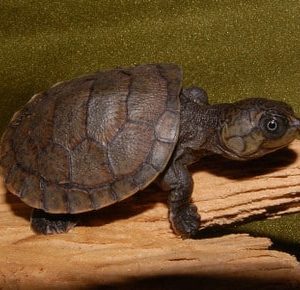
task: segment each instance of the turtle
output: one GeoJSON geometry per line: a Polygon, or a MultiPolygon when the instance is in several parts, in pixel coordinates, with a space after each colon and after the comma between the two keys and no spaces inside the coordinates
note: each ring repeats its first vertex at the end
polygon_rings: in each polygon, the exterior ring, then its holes
{"type": "Polygon", "coordinates": [[[193,181],[188,167],[205,156],[216,154],[235,160],[247,160],[259,157],[289,145],[296,138],[300,136],[300,120],[296,117],[292,107],[284,102],[259,97],[242,99],[233,103],[209,104],[206,90],[195,86],[182,88],[183,75],[181,66],[170,63],[157,64],[146,64],[100,71],[56,84],[47,90],[33,96],[23,108],[14,114],[7,128],[2,135],[0,146],[0,163],[5,184],[9,192],[15,194],[26,204],[33,208],[31,218],[31,229],[38,234],[66,233],[77,224],[81,213],[97,210],[123,200],[144,189],[154,182],[164,191],[168,193],[168,206],[170,223],[174,233],[184,238],[192,238],[197,236],[202,220],[192,199],[193,181]]]}

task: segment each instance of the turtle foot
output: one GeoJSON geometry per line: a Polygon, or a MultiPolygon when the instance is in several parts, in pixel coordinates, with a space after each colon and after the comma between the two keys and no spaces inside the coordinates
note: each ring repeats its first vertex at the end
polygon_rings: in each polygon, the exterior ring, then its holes
{"type": "Polygon", "coordinates": [[[78,221],[76,217],[74,215],[66,214],[49,214],[43,211],[44,210],[35,209],[32,211],[31,220],[31,227],[34,232],[38,234],[42,234],[46,235],[53,234],[66,233],[76,225],[78,221]]]}
{"type": "Polygon", "coordinates": [[[172,227],[176,234],[180,235],[183,238],[192,238],[196,236],[199,230],[200,224],[200,216],[197,211],[197,207],[196,206],[192,204],[188,204],[176,209],[177,210],[171,210],[170,215],[170,219],[172,226],[172,227]]]}

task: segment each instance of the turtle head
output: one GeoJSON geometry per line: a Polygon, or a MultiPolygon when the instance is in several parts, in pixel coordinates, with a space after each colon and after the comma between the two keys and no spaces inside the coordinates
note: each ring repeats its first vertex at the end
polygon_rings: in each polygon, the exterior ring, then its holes
{"type": "Polygon", "coordinates": [[[231,159],[246,160],[256,158],[287,146],[296,138],[300,139],[300,120],[296,117],[292,108],[284,102],[276,101],[260,98],[250,98],[232,104],[225,113],[219,135],[220,146],[219,148],[224,156],[231,159]]]}

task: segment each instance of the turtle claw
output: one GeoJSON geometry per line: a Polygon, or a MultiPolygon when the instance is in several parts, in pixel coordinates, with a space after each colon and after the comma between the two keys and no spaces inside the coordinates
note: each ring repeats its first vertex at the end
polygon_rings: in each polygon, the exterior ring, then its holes
{"type": "Polygon", "coordinates": [[[192,238],[196,236],[199,230],[201,218],[197,211],[197,207],[196,206],[192,204],[188,204],[176,209],[177,210],[171,210],[170,215],[169,217],[172,225],[172,227],[175,233],[179,235],[183,238],[192,238]]]}
{"type": "Polygon", "coordinates": [[[77,220],[73,215],[63,214],[49,214],[41,210],[35,209],[34,209],[31,216],[31,227],[34,232],[38,234],[42,234],[46,235],[55,234],[65,233],[69,231],[71,229],[77,224],[77,220]]]}

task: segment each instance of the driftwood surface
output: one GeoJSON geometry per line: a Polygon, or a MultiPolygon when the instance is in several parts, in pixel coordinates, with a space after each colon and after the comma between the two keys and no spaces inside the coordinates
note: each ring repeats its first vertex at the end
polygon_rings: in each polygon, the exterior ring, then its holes
{"type": "MultiPolygon", "coordinates": [[[[300,265],[294,257],[286,253],[268,249],[272,243],[268,238],[251,237],[245,234],[233,234],[216,237],[193,240],[183,240],[175,236],[170,229],[167,217],[166,194],[153,189],[139,193],[125,201],[96,212],[82,216],[82,224],[67,234],[48,236],[39,236],[32,233],[29,227],[30,208],[4,189],[3,180],[0,178],[0,289],[26,289],[77,288],[98,289],[107,285],[115,285],[123,289],[211,289],[251,289],[258,287],[269,289],[300,289],[300,265]]],[[[233,223],[258,217],[276,217],[286,213],[300,211],[300,141],[296,141],[287,149],[258,160],[244,163],[225,160],[218,158],[208,158],[192,169],[195,184],[193,198],[198,207],[202,217],[202,228],[233,223]]]]}

